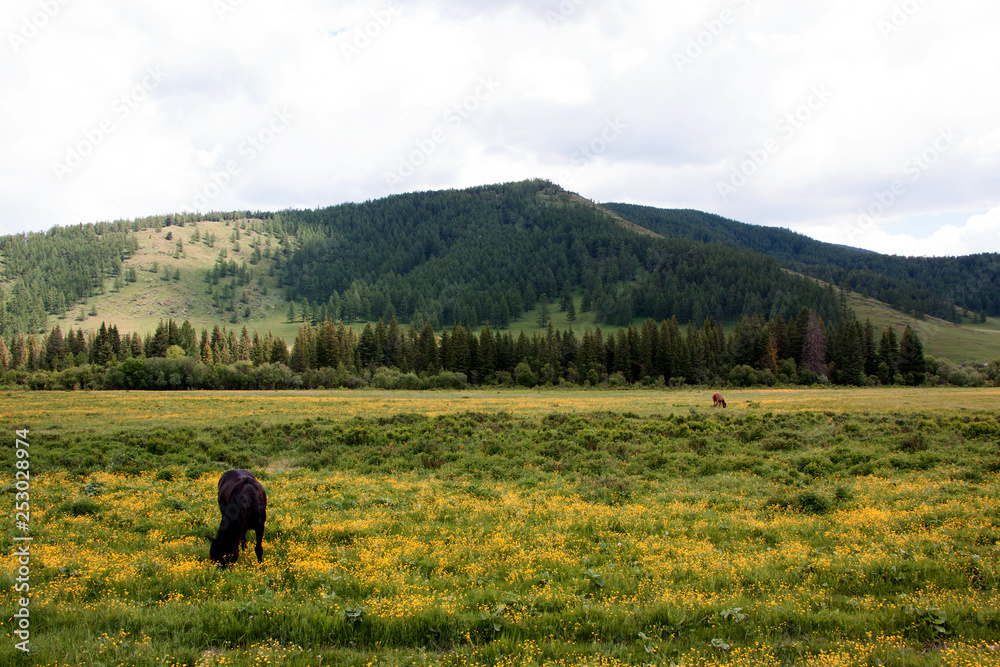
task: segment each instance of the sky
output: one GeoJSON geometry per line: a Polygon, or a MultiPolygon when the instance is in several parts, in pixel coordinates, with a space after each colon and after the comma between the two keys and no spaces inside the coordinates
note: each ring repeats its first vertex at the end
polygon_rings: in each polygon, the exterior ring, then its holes
{"type": "Polygon", "coordinates": [[[984,0],[710,0],[476,0],[286,0],[280,3],[261,0],[5,0],[0,18],[0,233],[184,211],[312,209],[406,193],[545,177],[594,201],[704,210],[747,223],[783,227],[826,241],[900,255],[959,255],[1000,250],[1000,3],[984,0]]]}

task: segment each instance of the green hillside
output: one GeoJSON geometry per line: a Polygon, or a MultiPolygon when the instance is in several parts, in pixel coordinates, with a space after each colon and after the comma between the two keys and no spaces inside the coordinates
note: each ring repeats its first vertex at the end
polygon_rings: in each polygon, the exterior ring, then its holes
{"type": "Polygon", "coordinates": [[[489,324],[502,329],[536,307],[543,296],[560,300],[570,293],[581,292],[581,313],[594,311],[596,322],[625,326],[637,318],[666,319],[675,315],[680,321],[729,320],[752,314],[793,316],[803,305],[815,309],[825,320],[837,320],[843,315],[834,291],[782,271],[778,261],[759,253],[683,238],[664,238],[632,225],[547,181],[526,181],[451,191],[412,193],[359,204],[349,204],[311,211],[282,211],[279,218],[284,229],[296,236],[296,247],[282,267],[282,281],[292,299],[324,304],[349,320],[395,316],[402,321],[429,321],[436,326],[489,324]]]}
{"type": "Polygon", "coordinates": [[[752,226],[697,211],[674,211],[618,204],[598,205],[543,180],[413,194],[313,210],[163,216],[61,228],[1,238],[0,335],[40,332],[56,326],[93,332],[105,321],[124,332],[151,333],[161,319],[189,320],[197,331],[220,325],[294,339],[304,314],[313,322],[329,318],[360,330],[366,322],[395,317],[403,324],[430,322],[438,330],[460,323],[477,330],[488,322],[493,329],[540,330],[548,320],[559,330],[638,325],[646,318],[699,322],[710,316],[730,330],[744,314],[791,317],[807,305],[827,321],[840,319],[844,305],[879,327],[910,325],[923,338],[929,354],[957,361],[1000,359],[1000,321],[995,315],[981,322],[998,290],[985,290],[979,302],[958,308],[955,301],[972,279],[986,285],[995,283],[992,254],[968,258],[906,259],[821,243],[786,230],[752,226]],[[908,314],[870,296],[878,293],[907,304],[908,314]],[[933,270],[939,275],[925,287],[912,286],[933,270]],[[932,303],[952,321],[924,314],[932,303]],[[833,286],[846,287],[844,301],[833,286]],[[296,321],[288,321],[290,298],[296,321]],[[563,309],[571,299],[573,314],[563,309]]]}
{"type": "Polygon", "coordinates": [[[1000,253],[985,253],[960,257],[908,257],[892,256],[840,245],[821,242],[788,230],[742,223],[699,211],[658,209],[653,207],[610,203],[602,206],[626,219],[668,237],[687,238],[765,254],[778,260],[784,267],[887,303],[892,307],[919,315],[929,315],[959,323],[962,318],[961,310],[972,311],[977,317],[1000,316],[1000,253]]]}
{"type": "Polygon", "coordinates": [[[930,316],[918,317],[900,312],[879,301],[852,293],[847,298],[849,306],[861,321],[868,317],[879,329],[889,325],[899,332],[909,326],[920,336],[926,353],[939,359],[948,359],[954,362],[965,362],[1000,359],[1000,320],[993,318],[982,324],[958,324],[930,316]]]}
{"type": "MultiPolygon", "coordinates": [[[[96,294],[67,313],[66,317],[51,316],[48,324],[94,331],[104,322],[115,323],[121,331],[151,332],[161,319],[189,320],[197,331],[213,328],[215,324],[247,326],[249,330],[270,330],[287,338],[294,338],[296,324],[286,323],[287,305],[274,277],[269,275],[274,259],[263,258],[255,265],[249,264],[253,251],[248,242],[260,237],[262,245],[270,241],[276,248],[278,239],[272,234],[247,234],[247,229],[260,220],[241,219],[228,221],[206,220],[156,229],[152,227],[132,233],[138,242],[138,250],[122,262],[124,270],[134,269],[138,280],[116,287],[114,278],[104,278],[104,294],[96,294]],[[227,261],[246,262],[254,277],[249,283],[240,287],[236,299],[217,307],[208,289],[222,290],[205,282],[206,273],[217,264],[224,250],[227,261]],[[242,227],[241,240],[234,240],[235,231],[242,227]],[[180,279],[163,279],[180,271],[180,279]],[[183,251],[177,252],[177,239],[183,242],[183,251]],[[206,240],[214,238],[210,245],[206,240]]],[[[223,287],[231,280],[219,280],[223,287]]]]}

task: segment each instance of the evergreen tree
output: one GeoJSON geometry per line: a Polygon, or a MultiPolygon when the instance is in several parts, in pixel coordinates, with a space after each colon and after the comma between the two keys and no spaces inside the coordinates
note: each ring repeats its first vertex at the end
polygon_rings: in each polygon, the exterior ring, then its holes
{"type": "Polygon", "coordinates": [[[836,343],[836,354],[835,365],[837,372],[837,380],[840,384],[861,385],[864,381],[864,369],[865,359],[864,336],[863,328],[857,320],[845,319],[841,325],[836,343]]]}
{"type": "Polygon", "coordinates": [[[926,364],[921,341],[915,332],[908,325],[904,331],[900,340],[899,359],[899,371],[908,385],[922,385],[926,379],[926,364]]]}
{"type": "Polygon", "coordinates": [[[18,333],[13,338],[10,350],[11,357],[10,364],[10,369],[20,369],[26,364],[27,358],[27,352],[26,341],[23,335],[18,333]]]}
{"type": "Polygon", "coordinates": [[[238,345],[238,360],[243,361],[250,361],[250,354],[252,347],[252,342],[247,329],[246,326],[243,326],[238,345]]]}
{"type": "Polygon", "coordinates": [[[47,369],[56,370],[60,360],[66,352],[66,345],[63,335],[58,325],[52,329],[46,340],[44,361],[41,365],[47,369]]]}
{"type": "Polygon", "coordinates": [[[795,360],[797,365],[802,365],[806,336],[811,315],[810,308],[803,306],[796,317],[791,320],[788,327],[789,349],[790,356],[795,360]]]}
{"type": "Polygon", "coordinates": [[[805,334],[803,341],[802,365],[809,370],[817,375],[826,376],[827,371],[826,360],[826,336],[822,321],[809,309],[805,334]]]}
{"type": "Polygon", "coordinates": [[[366,368],[372,368],[376,360],[376,342],[375,333],[369,322],[364,328],[359,338],[357,352],[362,366],[366,368]]]}
{"type": "Polygon", "coordinates": [[[540,309],[537,318],[538,328],[545,328],[549,323],[551,319],[549,308],[546,295],[542,295],[540,299],[540,309]]]}
{"type": "Polygon", "coordinates": [[[891,327],[887,326],[883,331],[880,339],[878,351],[878,365],[880,381],[884,384],[890,384],[894,382],[895,375],[898,371],[899,355],[899,344],[895,332],[891,327]]]}
{"type": "Polygon", "coordinates": [[[289,365],[290,360],[289,351],[285,340],[279,336],[274,337],[270,358],[270,363],[289,365]]]}
{"type": "Polygon", "coordinates": [[[289,362],[291,369],[297,372],[303,372],[311,367],[312,352],[313,344],[312,340],[313,338],[311,325],[304,321],[299,330],[294,342],[289,362]]]}
{"type": "Polygon", "coordinates": [[[437,341],[432,327],[428,321],[424,326],[419,337],[419,348],[417,364],[417,370],[433,373],[437,373],[439,366],[437,341]]]}

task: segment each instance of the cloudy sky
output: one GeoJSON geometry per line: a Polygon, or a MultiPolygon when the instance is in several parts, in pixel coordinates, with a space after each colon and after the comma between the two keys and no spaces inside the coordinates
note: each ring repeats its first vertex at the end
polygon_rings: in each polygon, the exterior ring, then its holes
{"type": "Polygon", "coordinates": [[[325,2],[318,0],[6,0],[0,14],[0,152],[0,233],[46,229],[52,226],[169,212],[326,206],[410,191],[459,187],[537,177],[548,178],[593,200],[700,209],[750,223],[783,226],[823,240],[899,254],[966,254],[1000,249],[1000,4],[990,0],[711,0],[372,0],[325,2]]]}

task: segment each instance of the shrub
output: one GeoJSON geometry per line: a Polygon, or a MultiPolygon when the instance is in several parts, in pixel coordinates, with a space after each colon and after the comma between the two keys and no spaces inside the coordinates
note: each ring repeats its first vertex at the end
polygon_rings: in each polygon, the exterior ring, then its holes
{"type": "Polygon", "coordinates": [[[610,375],[608,381],[610,387],[615,388],[619,388],[627,386],[628,382],[624,376],[621,372],[615,372],[610,375]]]}
{"type": "Polygon", "coordinates": [[[727,380],[730,385],[738,387],[749,387],[759,383],[759,378],[757,372],[751,367],[745,364],[732,368],[727,376],[727,380]]]}
{"type": "Polygon", "coordinates": [[[531,369],[530,365],[522,361],[516,366],[514,374],[517,384],[526,388],[534,387],[537,383],[537,377],[531,369]]]}
{"type": "Polygon", "coordinates": [[[831,503],[830,499],[820,493],[810,490],[805,490],[796,495],[795,502],[795,506],[800,510],[807,513],[818,514],[826,513],[830,509],[831,503]]]}
{"type": "Polygon", "coordinates": [[[60,512],[77,516],[83,516],[97,513],[99,508],[90,498],[82,498],[74,501],[67,501],[60,506],[60,512]]]}

